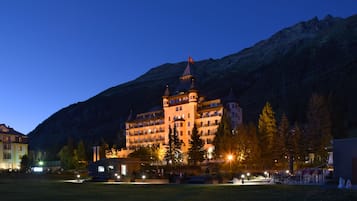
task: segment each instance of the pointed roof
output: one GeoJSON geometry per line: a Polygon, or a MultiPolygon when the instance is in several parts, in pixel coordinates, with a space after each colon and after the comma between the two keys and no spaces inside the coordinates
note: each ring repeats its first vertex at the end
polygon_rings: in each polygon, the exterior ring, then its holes
{"type": "Polygon", "coordinates": [[[193,75],[191,74],[190,63],[189,62],[188,62],[184,72],[183,72],[182,76],[184,76],[193,75]]]}
{"type": "Polygon", "coordinates": [[[183,74],[180,78],[180,81],[175,91],[175,93],[186,92],[192,88],[192,82],[193,78],[194,78],[192,74],[191,75],[190,65],[188,64],[183,74]]]}
{"type": "Polygon", "coordinates": [[[164,96],[170,96],[169,87],[170,86],[166,85],[166,90],[165,88],[164,96]]]}
{"type": "Polygon", "coordinates": [[[18,135],[25,136],[25,135],[8,126],[7,126],[4,124],[0,124],[0,134],[5,134],[18,135]]]}
{"type": "Polygon", "coordinates": [[[195,79],[193,78],[192,77],[191,82],[190,90],[195,90],[196,88],[195,83],[195,79]]]}
{"type": "Polygon", "coordinates": [[[193,60],[192,57],[189,57],[187,63],[187,65],[181,77],[180,78],[181,80],[192,79],[193,77],[192,72],[191,74],[191,69],[190,64],[193,64],[193,60]]]}
{"type": "Polygon", "coordinates": [[[127,118],[127,121],[131,121],[133,118],[133,111],[134,110],[130,109],[129,114],[127,118]]]}
{"type": "Polygon", "coordinates": [[[238,102],[238,100],[234,93],[232,88],[231,87],[229,94],[225,99],[225,100],[227,103],[230,102],[238,102]]]}

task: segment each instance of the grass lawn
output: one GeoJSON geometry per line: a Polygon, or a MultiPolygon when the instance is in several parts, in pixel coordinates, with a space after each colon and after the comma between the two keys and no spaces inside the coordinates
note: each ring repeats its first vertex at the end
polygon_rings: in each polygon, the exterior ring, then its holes
{"type": "Polygon", "coordinates": [[[277,201],[281,200],[296,201],[312,200],[321,201],[335,200],[348,201],[357,201],[357,191],[352,191],[326,188],[317,186],[297,186],[275,185],[253,186],[223,185],[143,185],[121,184],[108,184],[87,182],[82,184],[68,183],[64,183],[57,180],[42,178],[4,178],[0,177],[0,201],[17,200],[54,201],[59,200],[64,201],[77,200],[75,201],[108,200],[141,201],[207,201],[211,200],[224,201],[257,201],[268,200],[277,201]]]}

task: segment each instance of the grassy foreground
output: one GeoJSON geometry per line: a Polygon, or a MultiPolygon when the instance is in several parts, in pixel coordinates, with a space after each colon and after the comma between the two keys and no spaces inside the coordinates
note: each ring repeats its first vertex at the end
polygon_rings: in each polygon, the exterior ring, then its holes
{"type": "Polygon", "coordinates": [[[111,200],[139,201],[208,201],[212,200],[223,201],[258,201],[267,200],[276,201],[280,200],[297,201],[309,200],[324,201],[333,201],[337,200],[346,201],[353,201],[357,200],[357,191],[332,189],[316,186],[296,186],[276,185],[254,186],[222,185],[143,185],[121,184],[85,183],[81,184],[69,183],[64,183],[53,179],[49,180],[41,178],[22,179],[16,178],[0,178],[0,197],[1,201],[19,200],[52,201],[67,201],[74,200],[78,201],[111,200]]]}

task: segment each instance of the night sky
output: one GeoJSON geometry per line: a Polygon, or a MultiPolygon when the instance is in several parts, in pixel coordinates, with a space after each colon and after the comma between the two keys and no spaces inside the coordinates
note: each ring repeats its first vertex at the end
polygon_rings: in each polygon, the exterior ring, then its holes
{"type": "Polygon", "coordinates": [[[320,20],[328,14],[340,17],[347,17],[357,13],[357,0],[291,0],[247,1],[233,0],[192,0],[117,0],[113,1],[75,0],[0,0],[0,123],[4,123],[25,134],[33,130],[36,126],[58,110],[69,105],[89,98],[110,87],[133,80],[153,67],[166,63],[174,63],[187,60],[187,56],[192,56],[195,61],[211,58],[217,59],[237,52],[267,38],[281,29],[317,16],[320,20]]]}

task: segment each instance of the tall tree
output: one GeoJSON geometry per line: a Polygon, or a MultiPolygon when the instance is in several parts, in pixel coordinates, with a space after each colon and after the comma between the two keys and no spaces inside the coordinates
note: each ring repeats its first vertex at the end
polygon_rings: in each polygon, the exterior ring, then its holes
{"type": "Polygon", "coordinates": [[[223,114],[216,133],[215,136],[213,143],[215,147],[215,153],[218,158],[222,157],[226,154],[232,153],[234,148],[232,139],[233,137],[232,129],[229,117],[226,111],[224,110],[223,114]]]}
{"type": "Polygon", "coordinates": [[[247,125],[243,124],[241,124],[238,128],[236,133],[234,136],[235,150],[234,154],[236,157],[237,164],[245,167],[249,167],[250,169],[257,168],[260,162],[260,151],[259,142],[257,138],[256,131],[256,126],[251,123],[247,125]]]}
{"type": "Polygon", "coordinates": [[[304,162],[305,161],[305,157],[306,155],[305,150],[307,150],[306,145],[307,143],[303,137],[302,131],[300,127],[296,121],[295,123],[291,133],[291,144],[293,152],[292,154],[295,162],[296,162],[298,166],[304,162]]]}
{"type": "Polygon", "coordinates": [[[58,155],[60,159],[62,167],[65,169],[70,169],[74,168],[75,164],[74,163],[74,152],[72,148],[71,150],[71,147],[67,145],[64,145],[59,152],[58,155]]]}
{"type": "Polygon", "coordinates": [[[195,165],[197,165],[197,162],[202,162],[204,159],[204,151],[203,149],[204,143],[199,134],[195,123],[194,126],[192,130],[191,139],[189,142],[190,146],[188,153],[189,158],[189,162],[195,165]]]}
{"type": "Polygon", "coordinates": [[[277,133],[277,126],[275,116],[275,114],[269,102],[266,102],[259,117],[258,128],[258,135],[260,142],[262,153],[262,159],[264,168],[271,168],[274,162],[273,155],[274,138],[276,137],[277,133]]]}
{"type": "Polygon", "coordinates": [[[307,114],[307,137],[309,141],[309,148],[308,146],[310,152],[316,155],[315,159],[317,159],[316,163],[317,162],[322,164],[326,162],[328,154],[326,148],[331,146],[332,134],[331,122],[330,111],[329,113],[327,102],[323,96],[315,94],[313,94],[310,99],[309,102],[307,114]]]}
{"type": "Polygon", "coordinates": [[[176,124],[174,125],[173,134],[173,145],[174,151],[173,149],[174,153],[174,163],[178,163],[182,162],[183,156],[181,151],[181,147],[182,143],[179,137],[179,134],[177,130],[176,124]]]}
{"type": "Polygon", "coordinates": [[[21,157],[20,168],[21,172],[25,172],[29,169],[27,168],[30,168],[30,161],[28,155],[24,155],[21,157]]]}
{"type": "Polygon", "coordinates": [[[291,146],[289,146],[290,142],[290,127],[289,122],[287,117],[284,112],[281,117],[280,123],[278,128],[278,132],[276,136],[275,135],[273,150],[272,149],[273,155],[273,159],[278,161],[280,165],[283,165],[288,164],[288,160],[290,156],[291,146]]]}
{"type": "Polygon", "coordinates": [[[168,164],[171,160],[172,163],[174,160],[174,142],[173,144],[174,140],[173,137],[172,130],[171,126],[169,126],[168,141],[168,146],[166,151],[165,158],[168,164]]]}
{"type": "Polygon", "coordinates": [[[87,159],[86,151],[85,149],[85,145],[83,140],[80,140],[77,146],[77,152],[78,160],[81,161],[86,161],[87,159]]]}
{"type": "Polygon", "coordinates": [[[77,149],[75,151],[76,159],[75,159],[78,165],[76,166],[79,168],[85,168],[87,164],[87,157],[85,147],[84,141],[82,140],[81,139],[77,146],[77,149]]]}
{"type": "Polygon", "coordinates": [[[59,152],[58,155],[60,159],[62,167],[65,169],[71,169],[75,168],[77,164],[76,163],[76,153],[75,153],[73,144],[73,140],[70,136],[68,139],[67,145],[64,145],[59,152]]]}

